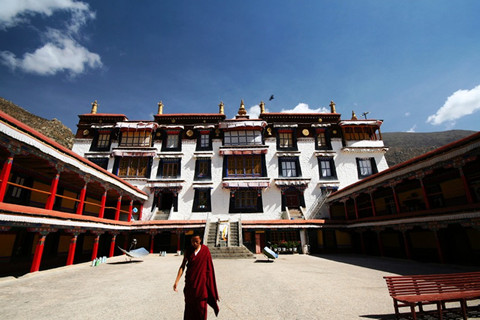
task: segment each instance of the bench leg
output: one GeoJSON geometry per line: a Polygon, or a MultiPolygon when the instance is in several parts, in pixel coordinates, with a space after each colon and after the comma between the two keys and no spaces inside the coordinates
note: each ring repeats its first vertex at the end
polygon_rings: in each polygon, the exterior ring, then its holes
{"type": "Polygon", "coordinates": [[[468,319],[467,318],[467,306],[466,299],[462,299],[460,302],[461,306],[462,314],[464,320],[468,319]]]}
{"type": "Polygon", "coordinates": [[[437,302],[437,308],[439,319],[441,320],[443,319],[442,310],[442,304],[444,303],[440,302],[437,302]]]}
{"type": "Polygon", "coordinates": [[[399,319],[399,313],[398,302],[395,300],[393,300],[394,304],[395,316],[397,320],[399,319]]]}
{"type": "Polygon", "coordinates": [[[417,320],[415,308],[415,304],[411,305],[410,306],[411,312],[413,320],[417,320]]]}

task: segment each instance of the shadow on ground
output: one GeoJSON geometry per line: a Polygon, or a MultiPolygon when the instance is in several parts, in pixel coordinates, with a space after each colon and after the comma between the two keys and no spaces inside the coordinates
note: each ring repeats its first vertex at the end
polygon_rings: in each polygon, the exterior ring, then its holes
{"type": "Polygon", "coordinates": [[[144,261],[140,260],[125,260],[125,261],[109,262],[106,264],[113,265],[118,265],[134,263],[141,263],[144,261]]]}

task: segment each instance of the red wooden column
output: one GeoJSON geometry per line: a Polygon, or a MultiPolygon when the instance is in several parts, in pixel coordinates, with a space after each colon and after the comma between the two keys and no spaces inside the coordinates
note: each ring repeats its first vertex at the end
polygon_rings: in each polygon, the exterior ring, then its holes
{"type": "Polygon", "coordinates": [[[114,253],[115,246],[117,233],[113,232],[111,232],[112,236],[111,240],[109,253],[109,257],[113,257],[114,253]]]}
{"type": "Polygon", "coordinates": [[[99,212],[99,218],[103,218],[104,216],[105,207],[106,203],[107,194],[107,190],[105,190],[102,196],[101,202],[101,206],[99,212]]]}
{"type": "Polygon", "coordinates": [[[8,182],[10,174],[13,161],[13,155],[10,155],[4,163],[2,170],[0,174],[1,183],[0,184],[0,202],[3,202],[6,191],[7,190],[8,182]]]}
{"type": "Polygon", "coordinates": [[[405,254],[407,259],[412,259],[411,253],[410,251],[410,247],[408,242],[407,231],[411,229],[411,227],[408,227],[404,225],[399,225],[397,229],[401,232],[405,250],[405,254]]]}
{"type": "Polygon", "coordinates": [[[375,228],[375,231],[377,235],[377,239],[379,250],[380,256],[384,256],[384,250],[383,243],[381,237],[381,233],[382,229],[380,228],[375,228]]]}
{"type": "Polygon", "coordinates": [[[56,194],[58,186],[59,178],[60,178],[60,174],[61,173],[57,172],[51,183],[50,190],[50,194],[48,197],[46,202],[45,209],[50,210],[52,210],[53,207],[55,202],[56,194]]]}
{"type": "Polygon", "coordinates": [[[177,253],[178,255],[181,251],[181,248],[180,233],[181,235],[180,231],[178,231],[176,232],[177,236],[177,253]]]}
{"type": "Polygon", "coordinates": [[[354,206],[356,219],[359,219],[358,208],[357,204],[357,200],[356,200],[358,195],[357,194],[353,194],[354,206]]]}
{"type": "Polygon", "coordinates": [[[33,259],[31,267],[30,272],[34,272],[39,271],[40,266],[44,248],[46,237],[50,232],[55,232],[58,230],[51,228],[31,228],[27,231],[34,232],[38,232],[39,236],[39,239],[36,245],[33,259]]]}
{"type": "Polygon", "coordinates": [[[71,237],[69,248],[66,265],[72,265],[74,261],[74,257],[76,248],[77,239],[79,234],[85,232],[84,230],[74,229],[70,229],[65,231],[68,233],[71,233],[72,235],[72,239],[71,237]]]}
{"type": "Polygon", "coordinates": [[[462,162],[455,163],[454,166],[455,167],[459,170],[459,174],[461,178],[463,185],[466,197],[469,204],[473,203],[473,198],[469,187],[468,182],[464,174],[463,169],[464,161],[460,161],[462,162]]]}
{"type": "Polygon", "coordinates": [[[79,201],[76,212],[78,215],[82,215],[83,213],[84,204],[86,195],[87,187],[87,183],[86,181],[80,193],[79,201]]]}
{"type": "Polygon", "coordinates": [[[424,200],[427,211],[428,210],[430,209],[430,205],[427,194],[425,186],[423,182],[423,179],[425,175],[423,172],[421,172],[416,174],[416,177],[420,182],[421,187],[424,200]]]}
{"type": "Polygon", "coordinates": [[[91,260],[93,260],[97,258],[99,243],[100,237],[103,232],[101,231],[92,231],[92,233],[96,235],[93,246],[91,260]]]}
{"type": "Polygon", "coordinates": [[[397,193],[395,187],[396,184],[392,184],[394,183],[390,184],[390,186],[392,190],[393,195],[396,208],[397,214],[400,214],[400,207],[397,193]]]}
{"type": "Polygon", "coordinates": [[[373,194],[374,190],[371,189],[369,190],[368,191],[370,198],[372,210],[372,214],[375,218],[376,215],[376,211],[375,204],[373,197],[373,194]]]}
{"type": "Polygon", "coordinates": [[[345,200],[340,202],[343,202],[344,205],[345,217],[347,221],[349,219],[348,215],[347,200],[345,200]]]}
{"type": "Polygon", "coordinates": [[[118,198],[117,203],[115,215],[115,219],[117,222],[120,218],[120,213],[122,197],[121,194],[118,198]]]}
{"type": "Polygon", "coordinates": [[[432,231],[434,234],[437,250],[437,252],[440,263],[445,263],[443,251],[441,244],[440,239],[438,235],[438,230],[440,230],[442,226],[440,224],[436,223],[431,223],[428,225],[428,229],[432,231]]]}
{"type": "Polygon", "coordinates": [[[152,230],[148,232],[151,236],[150,243],[150,248],[149,252],[152,254],[154,250],[154,240],[155,236],[157,233],[157,231],[153,230],[152,230]]]}
{"type": "Polygon", "coordinates": [[[130,222],[132,217],[133,204],[133,200],[130,200],[129,206],[128,217],[127,221],[130,222]]]}

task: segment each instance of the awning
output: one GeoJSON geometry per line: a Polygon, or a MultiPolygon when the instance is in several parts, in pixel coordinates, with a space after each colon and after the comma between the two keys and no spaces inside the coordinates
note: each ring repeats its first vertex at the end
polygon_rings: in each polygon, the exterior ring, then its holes
{"type": "Polygon", "coordinates": [[[255,155],[266,154],[268,151],[268,149],[223,149],[219,150],[219,152],[220,155],[255,155]]]}
{"type": "Polygon", "coordinates": [[[273,126],[275,128],[294,128],[298,127],[298,124],[286,123],[274,123],[273,126]]]}
{"type": "Polygon", "coordinates": [[[153,190],[153,189],[170,188],[175,188],[182,189],[182,182],[178,181],[166,181],[164,182],[160,181],[157,181],[153,182],[149,182],[147,185],[149,188],[153,190]]]}
{"type": "Polygon", "coordinates": [[[384,122],[381,120],[344,120],[339,122],[339,125],[343,126],[356,125],[373,125],[382,126],[380,125],[384,122]]]}
{"type": "Polygon", "coordinates": [[[269,182],[265,181],[224,181],[223,184],[223,188],[231,189],[232,188],[254,188],[259,189],[268,188],[269,186],[269,182]]]}
{"type": "Polygon", "coordinates": [[[96,129],[107,129],[114,128],[114,125],[112,124],[93,124],[92,123],[91,128],[96,129]]]}
{"type": "Polygon", "coordinates": [[[159,127],[167,130],[175,130],[175,129],[177,130],[184,129],[184,126],[182,125],[159,125],[159,127]]]}
{"type": "Polygon", "coordinates": [[[131,150],[130,150],[114,150],[111,154],[111,156],[130,157],[152,157],[156,156],[156,152],[154,151],[131,150]]]}
{"type": "Polygon", "coordinates": [[[214,129],[215,127],[215,125],[211,124],[207,125],[196,125],[192,128],[195,129],[214,129]]]}
{"type": "Polygon", "coordinates": [[[118,122],[115,127],[117,128],[126,129],[146,129],[153,130],[157,128],[158,126],[158,124],[154,122],[118,122]]]}
{"type": "Polygon", "coordinates": [[[275,179],[275,185],[278,186],[297,186],[308,185],[308,184],[310,181],[310,179],[275,179]]]}
{"type": "Polygon", "coordinates": [[[220,123],[219,126],[222,129],[240,128],[245,127],[263,128],[267,126],[267,122],[263,121],[245,120],[244,121],[240,121],[224,122],[220,123]]]}

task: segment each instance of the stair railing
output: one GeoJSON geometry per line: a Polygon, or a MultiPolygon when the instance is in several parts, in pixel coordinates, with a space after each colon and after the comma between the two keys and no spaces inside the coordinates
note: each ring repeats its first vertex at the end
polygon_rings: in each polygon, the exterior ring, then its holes
{"type": "Polygon", "coordinates": [[[239,218],[238,223],[238,246],[243,246],[243,240],[242,227],[241,218],[239,218]]]}
{"type": "Polygon", "coordinates": [[[307,212],[308,218],[309,219],[313,219],[316,217],[327,200],[328,196],[332,193],[332,190],[329,190],[327,189],[324,194],[322,191],[322,196],[318,197],[314,203],[307,212]]]}

